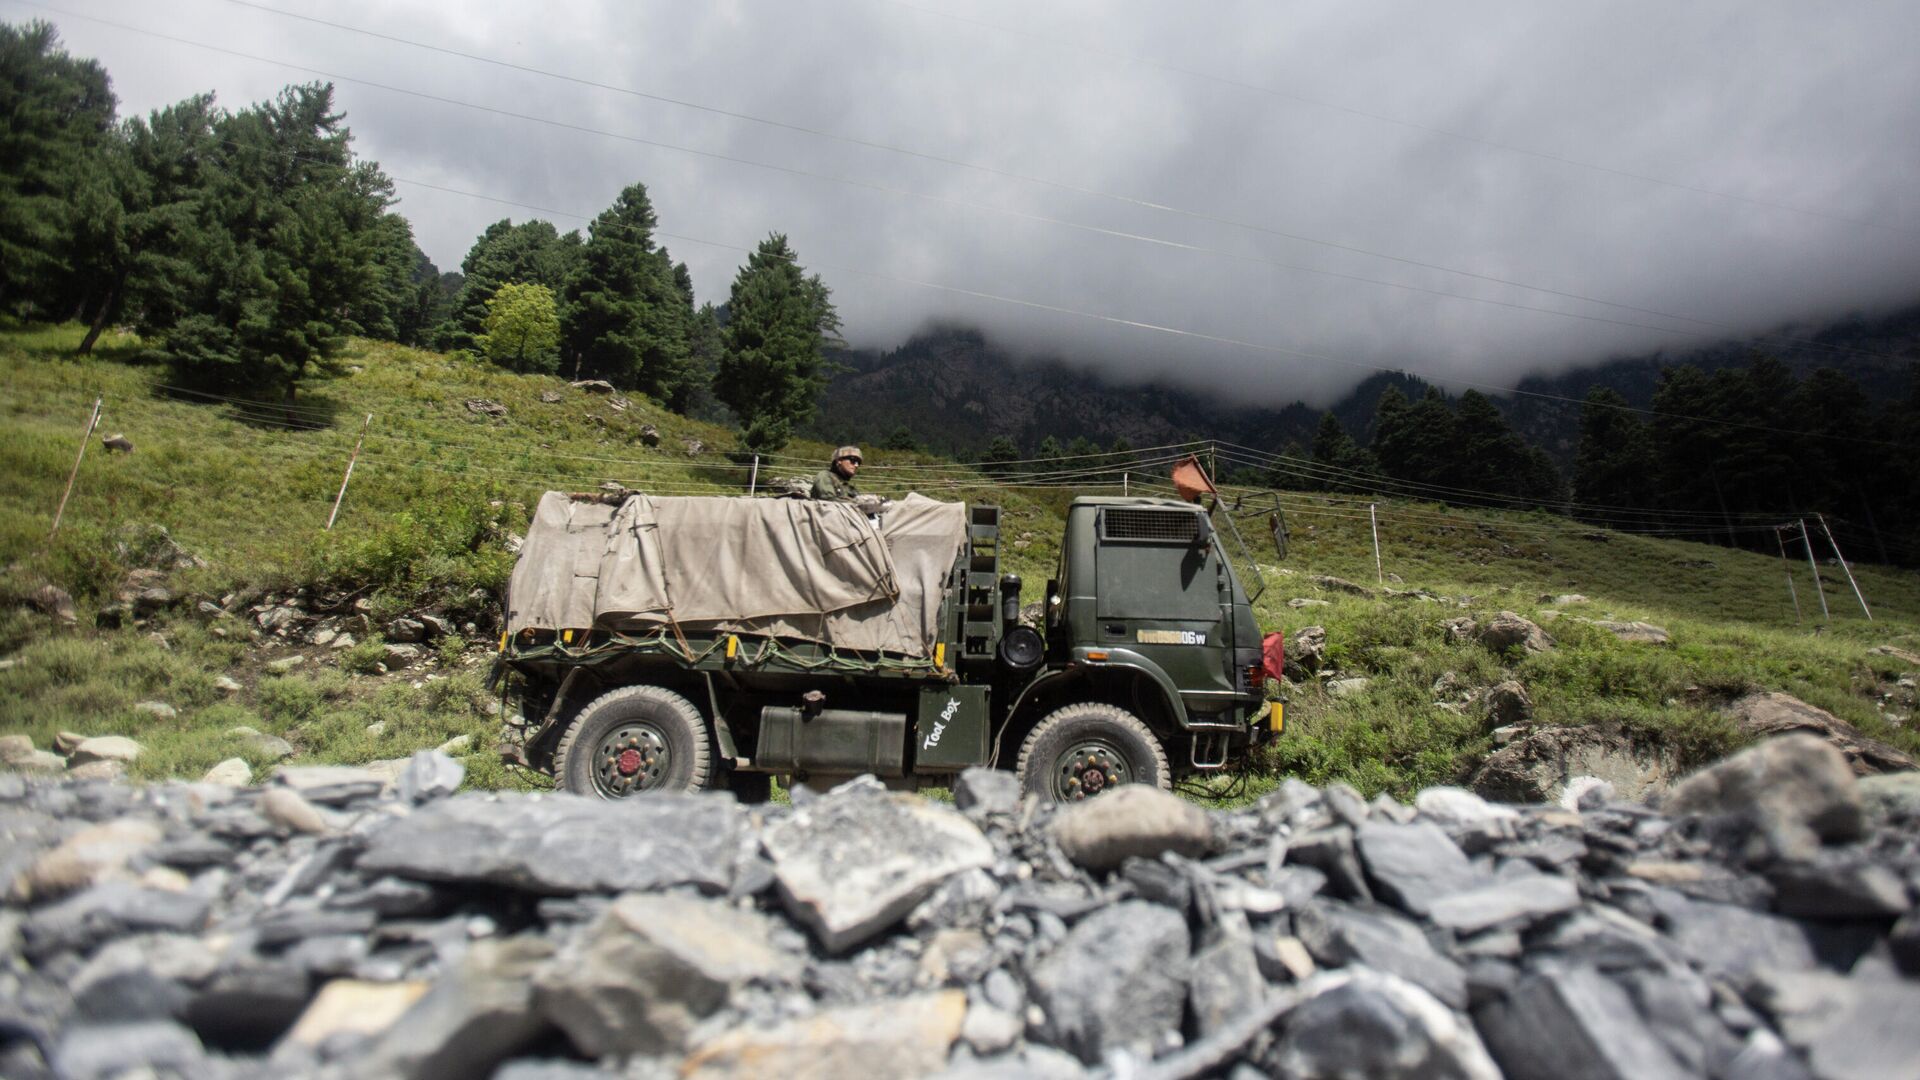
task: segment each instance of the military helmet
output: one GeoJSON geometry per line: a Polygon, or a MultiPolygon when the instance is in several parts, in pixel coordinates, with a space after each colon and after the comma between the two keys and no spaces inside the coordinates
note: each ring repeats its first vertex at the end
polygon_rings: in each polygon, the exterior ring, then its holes
{"type": "Polygon", "coordinates": [[[847,445],[837,448],[829,464],[836,463],[844,459],[852,458],[856,463],[862,462],[863,456],[858,446],[847,445]]]}

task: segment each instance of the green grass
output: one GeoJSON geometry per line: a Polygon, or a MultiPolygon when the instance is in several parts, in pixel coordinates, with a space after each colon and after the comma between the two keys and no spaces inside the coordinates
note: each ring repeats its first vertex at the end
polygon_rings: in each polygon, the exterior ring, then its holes
{"type": "MultiPolygon", "coordinates": [[[[139,342],[109,335],[92,358],[74,358],[80,327],[0,328],[0,658],[0,731],[29,733],[43,747],[57,731],[134,734],[146,747],[137,776],[191,776],[246,747],[225,731],[244,725],[288,739],[302,762],[360,762],[397,757],[467,734],[470,784],[487,787],[540,784],[500,766],[480,666],[512,558],[506,546],[545,489],[590,490],[609,480],[665,494],[744,492],[748,470],[725,454],[736,443],[731,431],[678,416],[634,393],[623,410],[550,377],[516,375],[469,361],[381,343],[353,342],[343,376],[310,385],[291,406],[210,401],[167,392],[165,369],[136,364],[139,342]],[[197,601],[299,590],[346,605],[364,599],[372,628],[397,613],[431,608],[483,628],[436,644],[424,675],[378,676],[384,644],[370,631],[345,651],[300,647],[315,662],[274,677],[263,663],[290,650],[256,648],[243,623],[194,615],[197,601]],[[156,524],[209,564],[170,575],[182,603],[148,627],[95,630],[93,614],[112,602],[156,524]],[[137,446],[131,455],[108,455],[91,439],[57,538],[47,538],[94,397],[105,398],[101,433],[124,432],[137,446]],[[64,629],[19,603],[46,581],[68,588],[80,603],[80,626],[64,629]],[[365,415],[374,414],[335,528],[324,528],[365,415]],[[148,699],[179,710],[165,722],[132,711],[148,699]],[[500,402],[504,418],[469,411],[468,399],[500,402]],[[224,674],[244,684],[231,695],[213,685],[224,674]],[[640,440],[643,423],[660,429],[657,448],[640,440]]],[[[1291,551],[1284,563],[1253,542],[1269,587],[1255,608],[1265,630],[1323,624],[1339,672],[1372,680],[1362,694],[1333,698],[1316,683],[1288,688],[1287,732],[1251,766],[1236,798],[1251,798],[1287,775],[1406,796],[1424,785],[1460,781],[1492,746],[1481,711],[1441,709],[1431,688],[1444,675],[1478,688],[1512,677],[1526,684],[1541,724],[1598,724],[1664,743],[1686,762],[1706,761],[1740,743],[1718,706],[1749,689],[1790,692],[1909,752],[1920,752],[1920,734],[1883,718],[1874,696],[1906,669],[1866,649],[1888,643],[1920,651],[1920,574],[1877,566],[1855,567],[1878,621],[1867,623],[1837,568],[1821,568],[1832,618],[1795,622],[1779,558],[1672,540],[1602,532],[1551,515],[1494,513],[1395,501],[1378,503],[1382,564],[1397,589],[1426,589],[1446,602],[1353,596],[1314,587],[1309,577],[1325,573],[1372,585],[1376,570],[1364,500],[1288,494],[1291,551]],[[1511,610],[1542,620],[1546,595],[1586,594],[1547,627],[1559,644],[1549,653],[1514,659],[1446,640],[1446,619],[1511,610]],[[1672,631],[1673,646],[1626,644],[1575,617],[1649,620],[1672,631]],[[1329,601],[1327,606],[1289,608],[1294,597],[1329,601]]],[[[985,480],[924,493],[1001,505],[1003,570],[1021,574],[1030,603],[1054,571],[1067,492],[996,486],[985,480]]],[[[812,472],[831,447],[802,442],[761,467],[761,483],[812,472]]],[[[1804,560],[1793,567],[1803,608],[1819,613],[1804,560]]],[[[937,463],[930,455],[887,452],[875,464],[937,463]]],[[[883,473],[862,478],[863,488],[900,495],[883,473]]]]}

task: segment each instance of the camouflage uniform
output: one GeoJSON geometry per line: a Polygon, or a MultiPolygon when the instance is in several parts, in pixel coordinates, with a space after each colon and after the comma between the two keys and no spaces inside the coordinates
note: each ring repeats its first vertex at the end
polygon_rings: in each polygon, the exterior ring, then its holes
{"type": "Polygon", "coordinates": [[[841,461],[850,459],[857,465],[863,459],[859,448],[854,446],[843,446],[836,451],[829,467],[818,472],[813,479],[810,494],[812,499],[834,501],[855,501],[859,494],[851,477],[842,475],[838,466],[841,461]]]}

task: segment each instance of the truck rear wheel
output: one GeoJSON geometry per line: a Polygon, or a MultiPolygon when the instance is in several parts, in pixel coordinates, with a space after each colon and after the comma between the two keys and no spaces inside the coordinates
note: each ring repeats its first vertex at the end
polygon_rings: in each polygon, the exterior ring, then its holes
{"type": "Polygon", "coordinates": [[[706,724],[695,706],[681,695],[657,686],[631,686],[613,690],[592,701],[576,715],[561,737],[555,751],[555,774],[564,789],[579,794],[616,800],[645,791],[694,791],[708,786],[710,762],[706,724]]]}
{"type": "Polygon", "coordinates": [[[1116,706],[1096,702],[1066,706],[1046,716],[1024,740],[1016,765],[1023,792],[1054,802],[1080,801],[1125,783],[1145,783],[1170,791],[1171,777],[1168,759],[1158,739],[1140,719],[1116,706]]]}

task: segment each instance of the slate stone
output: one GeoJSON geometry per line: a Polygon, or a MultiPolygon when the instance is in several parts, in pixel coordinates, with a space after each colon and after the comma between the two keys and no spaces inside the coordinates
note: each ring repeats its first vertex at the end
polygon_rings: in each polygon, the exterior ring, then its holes
{"type": "Polygon", "coordinates": [[[253,921],[257,943],[261,948],[273,948],[308,938],[344,934],[364,934],[372,930],[377,922],[376,913],[366,910],[321,910],[313,908],[271,910],[253,921]]]}
{"type": "Polygon", "coordinates": [[[1146,784],[1128,784],[1099,797],[1066,805],[1054,818],[1050,833],[1070,860],[1093,871],[1117,868],[1129,857],[1154,857],[1166,852],[1192,857],[1205,854],[1212,844],[1212,828],[1204,810],[1178,796],[1146,784]]]}
{"type": "Polygon", "coordinates": [[[200,1076],[206,1065],[205,1049],[191,1031],[174,1022],[161,1020],[110,1024],[75,1024],[62,1036],[53,1060],[55,1074],[68,1080],[100,1080],[146,1070],[149,1075],[166,1071],[182,1076],[200,1076]]]}
{"type": "Polygon", "coordinates": [[[952,785],[955,807],[977,819],[986,815],[1011,813],[1018,807],[1020,796],[1019,780],[1013,773],[1002,770],[975,767],[964,770],[952,785]]]}
{"type": "Polygon", "coordinates": [[[1578,888],[1569,880],[1555,876],[1537,874],[1442,896],[1431,905],[1429,917],[1435,924],[1460,933],[1471,933],[1508,923],[1530,923],[1572,910],[1582,902],[1578,888]]]}
{"type": "Polygon", "coordinates": [[[751,981],[795,981],[800,973],[800,958],[782,952],[770,942],[770,929],[764,919],[716,900],[634,894],[620,897],[595,924],[535,975],[535,1003],[542,1014],[568,1034],[575,1048],[589,1057],[681,1051],[693,1026],[725,1003],[732,986],[751,981]]]}
{"type": "Polygon", "coordinates": [[[1461,1009],[1467,1002],[1464,972],[1457,963],[1436,951],[1419,926],[1386,908],[1318,902],[1303,907],[1295,916],[1295,932],[1320,965],[1335,968],[1357,963],[1399,977],[1420,986],[1448,1006],[1461,1009]]]}
{"type": "Polygon", "coordinates": [[[1120,1048],[1145,1056],[1164,1034],[1179,1029],[1185,1000],[1190,945],[1186,921],[1168,908],[1138,901],[1124,901],[1091,914],[1073,927],[1065,941],[1029,970],[1029,995],[1041,1010],[1040,1039],[1093,1065],[1120,1048]]]}
{"type": "Polygon", "coordinates": [[[466,768],[440,749],[417,751],[409,761],[397,784],[398,794],[404,800],[415,804],[451,795],[457,791],[466,774],[466,768]]]}
{"type": "Polygon", "coordinates": [[[1590,967],[1541,970],[1522,977],[1508,994],[1474,1009],[1475,1024],[1508,1080],[1680,1080],[1691,1075],[1673,1056],[1639,1016],[1625,990],[1590,967]]]}
{"type": "Polygon", "coordinates": [[[1394,976],[1360,968],[1316,975],[1302,987],[1303,1001],[1283,1017],[1281,1035],[1263,1062],[1270,1074],[1292,1077],[1364,1077],[1381,1080],[1500,1080],[1501,1073],[1473,1028],[1420,988],[1394,976]]]}
{"type": "Polygon", "coordinates": [[[1672,893],[1660,900],[1659,912],[1672,941],[1705,972],[1741,981],[1758,970],[1797,972],[1815,970],[1820,961],[1805,927],[1793,920],[1730,905],[1688,900],[1672,893]]]}
{"type": "Polygon", "coordinates": [[[344,766],[283,766],[274,771],[273,782],[298,794],[306,800],[320,805],[337,806],[379,795],[387,786],[387,778],[367,769],[344,766]]]}
{"type": "Polygon", "coordinates": [[[335,892],[324,901],[325,906],[344,910],[365,910],[385,918],[407,917],[431,914],[439,909],[442,901],[434,889],[426,885],[393,877],[380,877],[361,888],[335,892]]]}
{"type": "Polygon", "coordinates": [[[60,949],[87,949],[99,942],[134,931],[179,932],[197,931],[205,922],[212,902],[206,897],[142,887],[125,881],[108,881],[33,912],[23,926],[23,937],[29,956],[42,956],[60,949]]]}
{"type": "Polygon", "coordinates": [[[966,999],[961,991],[951,990],[831,1009],[775,1026],[739,1026],[697,1047],[680,1066],[682,1075],[712,1080],[757,1080],[768,1076],[788,1077],[923,1076],[942,1070],[965,1021],[966,999]]]}
{"type": "Polygon", "coordinates": [[[533,1005],[533,976],[552,958],[552,944],[529,936],[475,942],[454,971],[436,981],[430,990],[388,1027],[355,1064],[362,1075],[423,1078],[488,1076],[498,1064],[539,1041],[551,1028],[533,1005]]]}
{"type": "Polygon", "coordinates": [[[1121,865],[1120,878],[1130,884],[1141,899],[1185,913],[1192,904],[1193,884],[1191,877],[1178,868],[1162,860],[1133,857],[1121,865]]]}
{"type": "Polygon", "coordinates": [[[860,790],[840,790],[819,798],[763,829],[762,843],[773,861],[778,892],[789,913],[809,928],[828,952],[843,951],[889,929],[951,875],[993,864],[994,848],[971,821],[956,812],[913,796],[860,790]]]}
{"type": "Polygon", "coordinates": [[[1444,827],[1469,826],[1490,821],[1511,821],[1518,818],[1518,813],[1510,807],[1495,804],[1466,789],[1445,786],[1422,789],[1416,796],[1414,806],[1420,814],[1444,827]]]}
{"type": "Polygon", "coordinates": [[[1255,951],[1252,936],[1243,929],[1221,932],[1192,956],[1188,976],[1189,1015],[1198,1034],[1204,1036],[1219,1030],[1243,1010],[1261,999],[1267,988],[1255,951]]]}
{"type": "Polygon", "coordinates": [[[295,964],[281,960],[250,959],[239,966],[223,970],[198,989],[183,1013],[183,1020],[208,1044],[235,1050],[261,1052],[272,1046],[303,1011],[309,998],[310,982],[305,971],[295,964]]]}
{"type": "Polygon", "coordinates": [[[1484,876],[1477,872],[1457,845],[1436,825],[1424,822],[1409,824],[1371,823],[1355,831],[1355,843],[1375,895],[1414,915],[1426,915],[1434,902],[1447,894],[1468,890],[1484,883],[1484,876]]]}
{"type": "Polygon", "coordinates": [[[1861,853],[1831,855],[1824,853],[1811,860],[1777,864],[1770,869],[1767,876],[1773,887],[1775,908],[1782,914],[1817,919],[1880,918],[1901,916],[1912,906],[1905,883],[1894,871],[1861,853]]]}
{"type": "Polygon", "coordinates": [[[1287,848],[1287,859],[1318,870],[1325,875],[1326,888],[1335,897],[1352,900],[1372,900],[1373,896],[1363,871],[1354,842],[1352,830],[1342,826],[1311,831],[1294,838],[1287,848]]]}
{"type": "Polygon", "coordinates": [[[114,1023],[151,1020],[172,1020],[183,1011],[190,994],[177,983],[143,968],[130,968],[109,973],[76,986],[73,1005],[76,1016],[90,1023],[114,1023]]]}
{"type": "Polygon", "coordinates": [[[1787,1041],[1803,1049],[1814,1074],[1826,1080],[1866,1080],[1872,1078],[1909,1080],[1920,1077],[1920,1004],[1920,986],[1908,979],[1847,977],[1819,974],[1794,978],[1770,973],[1762,980],[1761,1005],[1776,1021],[1787,1041]]]}
{"type": "Polygon", "coordinates": [[[648,795],[610,802],[563,794],[510,798],[470,794],[430,803],[372,833],[357,864],[362,872],[425,881],[488,883],[544,894],[656,890],[688,884],[709,892],[724,892],[730,884],[745,814],[735,801],[718,795],[648,795]]]}

